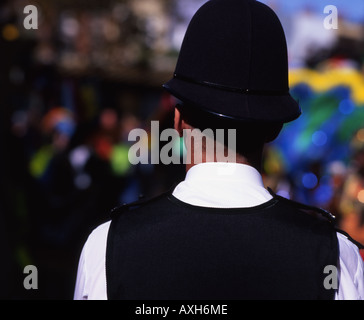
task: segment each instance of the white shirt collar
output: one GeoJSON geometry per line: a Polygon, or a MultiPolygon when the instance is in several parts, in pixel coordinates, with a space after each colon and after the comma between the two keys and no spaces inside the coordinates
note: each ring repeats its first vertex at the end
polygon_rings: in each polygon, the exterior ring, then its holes
{"type": "Polygon", "coordinates": [[[256,169],[248,165],[232,163],[203,163],[193,167],[187,172],[185,180],[178,185],[173,192],[173,196],[182,201],[192,205],[207,207],[229,208],[252,207],[262,204],[272,199],[270,193],[265,189],[262,177],[256,169]]]}

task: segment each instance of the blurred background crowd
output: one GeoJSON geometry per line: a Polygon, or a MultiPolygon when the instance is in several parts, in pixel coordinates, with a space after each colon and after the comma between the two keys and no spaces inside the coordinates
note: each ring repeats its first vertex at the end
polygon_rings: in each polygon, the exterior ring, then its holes
{"type": "MultiPolygon", "coordinates": [[[[173,126],[174,99],[162,91],[161,85],[171,77],[185,31],[191,17],[206,0],[11,0],[0,2],[0,246],[2,254],[0,266],[0,298],[21,299],[72,299],[79,255],[85,240],[93,228],[109,218],[108,214],[113,207],[136,200],[142,195],[150,197],[170,188],[184,178],[184,165],[131,165],[128,160],[128,133],[134,128],[149,129],[151,120],[160,120],[160,130],[173,126]],[[36,5],[39,15],[38,30],[26,30],[22,24],[26,16],[23,11],[27,4],[36,5]],[[38,269],[39,281],[38,290],[25,290],[23,269],[27,265],[35,265],[38,269]]],[[[300,119],[287,125],[278,139],[267,148],[264,160],[264,177],[266,184],[282,196],[324,208],[336,215],[338,226],[350,233],[356,240],[364,244],[364,1],[325,0],[315,1],[265,0],[279,15],[286,31],[289,49],[291,91],[302,107],[303,114],[300,119]],[[328,14],[323,13],[326,5],[336,5],[339,13],[338,29],[325,29],[323,23],[328,14]]]]}

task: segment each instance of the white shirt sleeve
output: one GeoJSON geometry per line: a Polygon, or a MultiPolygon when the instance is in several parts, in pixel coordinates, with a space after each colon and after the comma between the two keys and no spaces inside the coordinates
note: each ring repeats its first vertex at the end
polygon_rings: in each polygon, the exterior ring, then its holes
{"type": "Polygon", "coordinates": [[[360,255],[359,251],[356,245],[349,240],[342,233],[338,233],[339,246],[340,254],[340,264],[339,285],[339,289],[336,295],[336,300],[364,300],[364,273],[363,260],[360,255]]]}
{"type": "Polygon", "coordinates": [[[87,300],[87,294],[85,288],[87,273],[86,275],[85,257],[85,253],[87,242],[86,242],[81,253],[79,261],[77,276],[75,289],[74,294],[74,300],[87,300]]]}
{"type": "Polygon", "coordinates": [[[106,251],[108,231],[110,226],[110,222],[101,225],[92,232],[88,238],[84,246],[80,257],[76,282],[74,293],[74,300],[107,300],[106,279],[106,251]]]}

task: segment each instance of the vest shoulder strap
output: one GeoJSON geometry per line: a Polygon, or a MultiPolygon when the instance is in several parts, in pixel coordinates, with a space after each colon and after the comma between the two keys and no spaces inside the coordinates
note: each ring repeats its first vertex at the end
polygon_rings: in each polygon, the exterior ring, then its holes
{"type": "Polygon", "coordinates": [[[306,213],[316,217],[316,218],[325,220],[333,224],[337,223],[336,222],[336,217],[330,212],[324,209],[317,207],[312,206],[305,204],[292,200],[282,197],[276,194],[269,188],[268,187],[268,191],[272,194],[271,195],[277,199],[281,200],[283,202],[287,203],[300,210],[306,212],[306,213]]]}
{"type": "Polygon", "coordinates": [[[166,195],[170,194],[170,190],[157,196],[149,198],[140,197],[140,199],[136,201],[118,206],[112,209],[110,213],[111,219],[117,218],[119,215],[130,210],[131,209],[136,208],[142,206],[166,196],[166,195]]]}
{"type": "Polygon", "coordinates": [[[280,196],[276,194],[269,188],[268,189],[272,196],[284,202],[288,203],[301,210],[309,214],[314,216],[319,219],[323,219],[327,221],[333,225],[336,232],[343,234],[350,241],[357,246],[359,250],[363,250],[364,246],[360,243],[353,239],[349,234],[342,230],[336,227],[337,218],[330,212],[324,209],[304,204],[285,198],[280,196]]]}

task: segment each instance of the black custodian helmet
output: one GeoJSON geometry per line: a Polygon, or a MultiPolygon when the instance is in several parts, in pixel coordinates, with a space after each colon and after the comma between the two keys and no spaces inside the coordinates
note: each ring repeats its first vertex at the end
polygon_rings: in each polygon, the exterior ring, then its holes
{"type": "Polygon", "coordinates": [[[174,96],[194,108],[229,119],[240,121],[258,122],[278,122],[285,123],[297,119],[301,114],[301,110],[298,104],[289,94],[287,45],[283,28],[276,14],[267,6],[255,0],[210,0],[201,7],[194,16],[187,30],[180,52],[173,79],[162,86],[174,96]]]}

